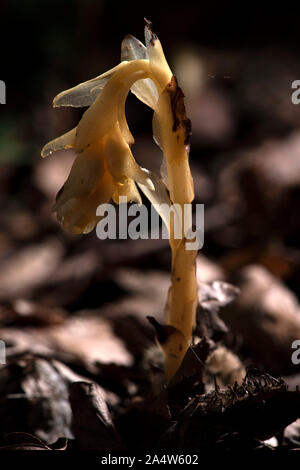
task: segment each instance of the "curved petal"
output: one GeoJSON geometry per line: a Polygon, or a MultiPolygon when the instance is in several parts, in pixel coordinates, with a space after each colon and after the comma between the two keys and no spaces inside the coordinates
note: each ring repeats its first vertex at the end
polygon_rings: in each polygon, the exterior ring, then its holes
{"type": "Polygon", "coordinates": [[[142,79],[144,80],[139,80],[132,85],[131,90],[132,93],[141,101],[148,106],[153,109],[155,109],[156,103],[158,99],[158,92],[156,87],[151,79],[142,79]]]}
{"type": "Polygon", "coordinates": [[[75,148],[77,152],[80,152],[90,145],[94,144],[106,134],[111,132],[119,118],[120,97],[127,92],[135,81],[145,77],[149,76],[149,65],[148,61],[142,60],[138,60],[130,62],[121,62],[119,71],[116,71],[94,103],[85,111],[77,127],[77,132],[75,148]]]}
{"type": "MultiPolygon", "coordinates": [[[[155,108],[156,103],[158,99],[158,93],[157,89],[155,85],[151,79],[144,79],[136,82],[132,85],[131,90],[134,95],[141,101],[153,109],[155,108]]],[[[121,47],[121,61],[129,61],[141,59],[148,59],[148,52],[146,47],[137,39],[133,36],[129,35],[124,38],[121,47]]]]}
{"type": "Polygon", "coordinates": [[[140,167],[135,160],[128,145],[123,139],[119,129],[115,129],[109,137],[105,149],[105,153],[107,160],[107,165],[110,172],[116,181],[123,183],[128,177],[154,190],[151,180],[149,178],[147,170],[140,167]]]}
{"type": "Polygon", "coordinates": [[[57,218],[63,225],[66,230],[74,234],[88,233],[93,230],[94,227],[101,218],[96,215],[97,208],[100,204],[107,203],[110,199],[115,190],[115,185],[111,177],[108,172],[106,172],[95,191],[87,197],[76,198],[74,197],[69,199],[63,203],[59,199],[56,205],[55,211],[57,212],[57,218]]]}
{"type": "MultiPolygon", "coordinates": [[[[138,185],[141,190],[149,200],[164,222],[170,234],[170,208],[172,205],[172,203],[170,199],[165,185],[163,181],[158,177],[154,173],[147,170],[148,176],[152,182],[154,189],[150,189],[139,182],[138,185]]],[[[177,213],[177,209],[176,205],[173,205],[173,208],[175,216],[177,219],[176,223],[180,223],[181,219],[180,214],[177,213]]]]}
{"type": "Polygon", "coordinates": [[[121,61],[130,61],[140,59],[149,59],[147,49],[143,43],[133,36],[131,35],[127,35],[123,40],[121,46],[121,61]]]}
{"type": "Polygon", "coordinates": [[[76,132],[76,128],[74,128],[61,136],[51,141],[44,146],[41,152],[42,159],[50,155],[54,152],[58,150],[73,148],[75,145],[76,132]]]}
{"type": "Polygon", "coordinates": [[[106,72],[101,75],[60,93],[54,98],[53,103],[53,107],[67,106],[76,107],[83,107],[92,105],[105,85],[115,72],[121,68],[120,64],[106,72]]]}
{"type": "Polygon", "coordinates": [[[77,156],[74,162],[67,180],[57,197],[57,204],[55,205],[63,204],[70,199],[86,197],[94,192],[104,174],[105,170],[104,157],[99,152],[98,148],[92,147],[94,148],[89,148],[84,152],[78,155],[77,156]]]}

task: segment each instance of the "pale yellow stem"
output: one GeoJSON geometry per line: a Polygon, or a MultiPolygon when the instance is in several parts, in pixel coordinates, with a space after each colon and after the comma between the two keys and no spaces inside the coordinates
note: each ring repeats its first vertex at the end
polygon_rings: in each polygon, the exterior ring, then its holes
{"type": "MultiPolygon", "coordinates": [[[[193,328],[195,323],[195,314],[197,303],[197,294],[196,271],[195,263],[198,250],[187,250],[184,230],[182,226],[182,239],[177,241],[174,237],[174,224],[171,224],[170,245],[172,252],[172,271],[171,282],[166,309],[166,324],[176,328],[181,334],[172,334],[163,347],[166,359],[166,376],[168,381],[170,380],[180,365],[185,354],[191,342],[193,328]]],[[[166,158],[170,196],[171,201],[181,207],[183,220],[184,204],[191,204],[194,198],[193,181],[190,170],[188,152],[189,122],[186,117],[182,93],[174,77],[159,98],[154,121],[154,128],[156,128],[157,136],[166,158]]],[[[192,222],[190,218],[189,225],[185,228],[188,232],[192,227],[192,222]]]]}

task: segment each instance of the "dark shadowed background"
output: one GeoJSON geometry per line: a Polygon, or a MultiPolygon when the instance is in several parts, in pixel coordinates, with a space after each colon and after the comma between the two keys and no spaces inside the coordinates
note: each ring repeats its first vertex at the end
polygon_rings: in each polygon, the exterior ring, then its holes
{"type": "MultiPolygon", "coordinates": [[[[292,82],[300,79],[300,42],[299,13],[285,2],[264,7],[262,3],[206,2],[117,2],[94,0],[0,1],[1,20],[0,43],[0,79],[6,82],[7,103],[0,108],[0,337],[5,339],[12,358],[25,351],[46,356],[53,355],[69,365],[84,359],[90,374],[97,374],[91,365],[95,360],[124,367],[142,359],[146,346],[154,344],[152,329],[145,319],[146,315],[162,316],[169,281],[170,257],[167,240],[99,241],[94,232],[83,236],[68,235],[58,224],[51,210],[57,192],[65,181],[74,158],[72,151],[58,152],[45,160],[40,159],[40,150],[44,144],[75,126],[83,111],[70,108],[51,109],[51,101],[57,93],[100,74],[119,63],[121,39],[129,33],[143,41],[144,17],[152,21],[154,30],[160,38],[170,65],[185,93],[187,112],[192,121],[190,162],[195,183],[195,202],[205,204],[205,244],[198,261],[198,282],[227,281],[242,288],[239,300],[223,317],[230,329],[224,343],[247,364],[254,363],[274,374],[298,374],[300,368],[291,362],[291,341],[300,338],[300,311],[298,301],[300,293],[300,106],[292,103],[292,82]]],[[[132,151],[141,166],[158,171],[161,160],[160,149],[153,143],[151,125],[152,112],[131,95],[126,105],[128,122],[136,141],[132,151]]],[[[62,434],[60,427],[58,432],[38,434],[51,441],[62,434]]],[[[16,424],[4,419],[4,430],[17,430],[16,424]]],[[[19,429],[36,430],[20,421],[19,429]]]]}

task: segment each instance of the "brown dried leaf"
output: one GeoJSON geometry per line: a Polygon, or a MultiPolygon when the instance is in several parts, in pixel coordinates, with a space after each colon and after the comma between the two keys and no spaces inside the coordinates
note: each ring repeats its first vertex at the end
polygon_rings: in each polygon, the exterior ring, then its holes
{"type": "Polygon", "coordinates": [[[85,450],[118,450],[122,448],[121,440],[114,426],[104,398],[103,392],[100,386],[94,383],[80,382],[76,382],[70,385],[70,399],[73,415],[73,421],[72,428],[77,441],[78,447],[85,450]]]}
{"type": "Polygon", "coordinates": [[[22,431],[31,433],[49,443],[53,442],[61,437],[73,437],[70,430],[71,418],[71,411],[68,398],[68,381],[62,375],[53,362],[30,356],[23,356],[20,360],[12,362],[0,370],[0,399],[1,403],[0,412],[0,433],[7,432],[22,431]]]}
{"type": "Polygon", "coordinates": [[[205,336],[217,341],[228,332],[228,330],[224,322],[219,318],[218,314],[220,309],[234,301],[239,292],[238,288],[225,282],[219,281],[215,281],[209,284],[198,282],[198,297],[199,301],[196,314],[196,334],[200,337],[205,336]]]}

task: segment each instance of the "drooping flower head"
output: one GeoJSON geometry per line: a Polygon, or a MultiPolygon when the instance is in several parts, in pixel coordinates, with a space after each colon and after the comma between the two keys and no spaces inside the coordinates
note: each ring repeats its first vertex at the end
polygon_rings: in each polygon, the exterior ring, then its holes
{"type": "Polygon", "coordinates": [[[136,182],[152,201],[165,203],[166,193],[162,180],[139,166],[132,155],[130,148],[134,141],[127,124],[125,113],[125,101],[130,90],[143,102],[155,110],[153,123],[155,140],[163,148],[163,140],[167,138],[162,131],[161,121],[167,117],[160,114],[160,103],[164,98],[165,90],[172,81],[172,74],[167,63],[159,40],[152,32],[150,23],[146,22],[145,32],[146,46],[132,36],[128,36],[122,41],[121,63],[102,75],[63,92],[56,96],[53,102],[53,107],[64,106],[82,107],[88,106],[77,127],[47,144],[42,151],[42,156],[45,157],[60,149],[72,148],[77,154],[68,178],[58,194],[54,208],[58,219],[69,232],[76,233],[86,233],[92,230],[97,222],[96,210],[99,205],[112,199],[118,204],[120,196],[126,196],[128,201],[141,202],[141,198],[136,186],[136,182]],[[161,194],[157,200],[157,193],[161,194]]]}

